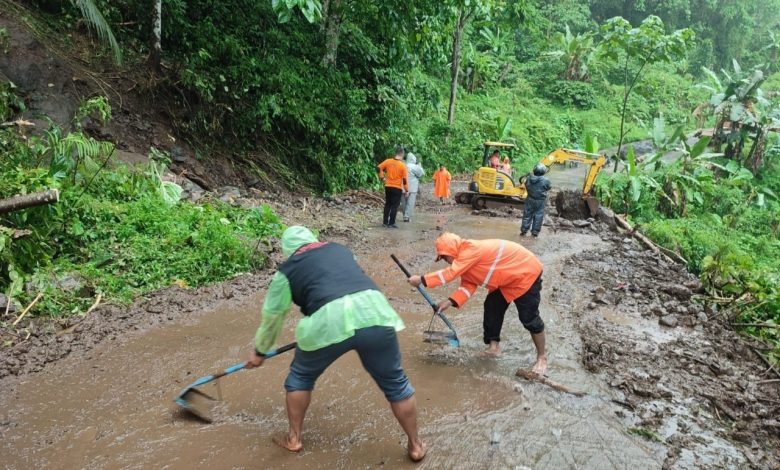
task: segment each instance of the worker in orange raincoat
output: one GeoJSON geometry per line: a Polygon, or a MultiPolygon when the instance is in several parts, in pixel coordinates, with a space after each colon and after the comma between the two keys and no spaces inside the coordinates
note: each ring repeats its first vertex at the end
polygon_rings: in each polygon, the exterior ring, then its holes
{"type": "Polygon", "coordinates": [[[545,342],[544,323],[539,314],[541,295],[543,265],[535,255],[521,245],[510,241],[497,239],[481,240],[463,239],[457,235],[445,232],[437,238],[435,244],[437,260],[443,259],[451,266],[422,276],[414,275],[409,278],[409,283],[416,287],[421,284],[431,288],[441,286],[459,277],[462,283],[448,299],[438,304],[441,312],[452,306],[462,308],[479,286],[486,287],[489,292],[484,302],[483,339],[488,348],[484,354],[492,356],[500,355],[500,334],[506,310],[513,301],[516,305],[521,323],[530,333],[538,355],[532,371],[543,375],[547,365],[545,342]]]}
{"type": "Polygon", "coordinates": [[[433,174],[434,188],[434,196],[439,198],[442,205],[445,204],[445,198],[450,197],[450,189],[451,175],[445,167],[444,165],[440,165],[438,170],[433,174]]]}

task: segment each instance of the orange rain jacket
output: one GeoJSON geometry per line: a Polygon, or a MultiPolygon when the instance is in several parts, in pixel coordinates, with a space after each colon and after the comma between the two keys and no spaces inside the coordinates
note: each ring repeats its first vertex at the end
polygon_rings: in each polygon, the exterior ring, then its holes
{"type": "Polygon", "coordinates": [[[450,188],[451,176],[449,172],[445,169],[439,169],[433,174],[434,188],[434,197],[449,197],[450,193],[450,188]]]}
{"type": "Polygon", "coordinates": [[[480,286],[486,287],[489,293],[499,288],[506,301],[510,303],[528,291],[542,272],[543,265],[535,255],[521,245],[510,241],[497,239],[479,240],[463,239],[457,235],[445,232],[435,242],[437,256],[447,255],[455,258],[451,266],[423,276],[424,285],[431,288],[441,286],[460,276],[461,286],[449,297],[457,307],[462,307],[480,286]]]}
{"type": "Polygon", "coordinates": [[[386,173],[384,184],[385,187],[395,188],[405,190],[409,190],[408,181],[408,171],[406,166],[403,161],[392,158],[388,158],[378,165],[378,172],[380,179],[386,173]]]}

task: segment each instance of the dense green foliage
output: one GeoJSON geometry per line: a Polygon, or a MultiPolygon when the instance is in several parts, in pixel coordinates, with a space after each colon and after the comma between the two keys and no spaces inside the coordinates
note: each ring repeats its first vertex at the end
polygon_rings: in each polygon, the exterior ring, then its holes
{"type": "Polygon", "coordinates": [[[62,190],[60,203],[0,215],[0,284],[7,295],[28,302],[40,291],[45,295],[35,310],[54,315],[83,312],[94,300],[97,292],[112,300],[127,301],[140,294],[174,283],[193,286],[224,279],[236,273],[262,266],[264,258],[256,253],[258,240],[277,235],[281,227],[280,222],[267,206],[246,211],[214,200],[198,205],[178,201],[177,186],[160,178],[165,163],[153,161],[148,168],[105,167],[114,149],[111,144],[97,141],[79,132],[64,134],[56,126],[40,136],[22,140],[16,130],[0,130],[0,174],[0,199],[21,193],[29,193],[54,188],[62,190]],[[62,288],[65,283],[78,287],[62,288]]]}
{"type": "MultiPolygon", "coordinates": [[[[768,91],[780,89],[778,69],[780,0],[649,0],[634,2],[611,0],[453,0],[420,2],[347,0],[194,1],[173,0],[162,3],[163,72],[157,69],[151,92],[170,97],[176,126],[196,146],[240,154],[252,171],[270,172],[296,189],[302,186],[322,192],[378,185],[373,166],[400,143],[419,156],[429,170],[442,162],[454,173],[471,171],[481,159],[480,144],[487,139],[505,139],[518,145],[513,166],[524,173],[544,154],[557,147],[584,144],[588,135],[605,148],[651,136],[660,152],[641,162],[629,149],[617,174],[601,178],[598,188],[602,200],[633,217],[654,240],[688,260],[690,269],[701,275],[708,291],[747,321],[780,321],[777,281],[780,252],[777,239],[780,185],[777,96],[768,91]],[[712,149],[682,137],[697,127],[715,127],[712,149]],[[678,159],[660,158],[676,148],[683,155],[678,159]],[[677,130],[668,136],[665,124],[677,130]]],[[[86,4],[95,5],[110,25],[129,62],[141,64],[148,53],[153,21],[150,2],[130,1],[57,2],[39,0],[34,2],[71,29],[77,24],[86,4]]],[[[166,206],[138,196],[123,210],[156,214],[166,206]]],[[[181,220],[163,229],[175,241],[196,223],[183,209],[181,220]]],[[[140,219],[111,227],[129,238],[133,227],[155,225],[140,219]]],[[[236,223],[243,218],[217,206],[203,212],[236,223]]],[[[117,214],[78,212],[90,222],[109,220],[117,214]]],[[[106,251],[115,231],[88,245],[106,251]]],[[[17,103],[0,107],[0,114],[11,116],[17,103]]],[[[777,335],[777,329],[760,329],[765,336],[777,335]]],[[[0,97],[13,95],[3,87],[0,97]]]]}
{"type": "MultiPolygon", "coordinates": [[[[685,258],[691,271],[700,275],[706,289],[717,299],[723,299],[727,314],[741,323],[780,323],[780,241],[780,200],[777,196],[780,192],[780,141],[775,134],[770,141],[766,158],[773,163],[756,177],[737,162],[717,153],[707,153],[708,136],[689,146],[680,128],[672,136],[666,137],[661,121],[656,123],[655,140],[661,151],[645,161],[638,163],[629,150],[626,171],[603,178],[598,182],[600,197],[615,209],[629,214],[655,242],[685,258]],[[667,150],[681,146],[681,157],[668,161],[661,158],[667,150]]],[[[776,328],[748,327],[755,333],[780,343],[780,337],[776,328]]],[[[780,360],[780,346],[773,352],[775,360],[780,360]]]]}

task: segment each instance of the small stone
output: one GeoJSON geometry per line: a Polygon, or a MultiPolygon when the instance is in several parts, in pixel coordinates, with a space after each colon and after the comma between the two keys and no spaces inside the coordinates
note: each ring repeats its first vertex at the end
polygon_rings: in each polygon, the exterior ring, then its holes
{"type": "Polygon", "coordinates": [[[659,324],[666,327],[673,328],[677,326],[678,322],[677,316],[672,314],[667,315],[663,316],[659,319],[659,324]]]}
{"type": "Polygon", "coordinates": [[[592,310],[593,309],[597,308],[597,304],[594,302],[590,302],[587,307],[592,310]]]}
{"type": "Polygon", "coordinates": [[[578,228],[583,228],[588,227],[592,224],[586,220],[576,220],[572,222],[574,226],[578,228]]]}
{"type": "Polygon", "coordinates": [[[559,226],[562,228],[572,228],[575,226],[574,225],[571,220],[563,219],[559,221],[561,222],[560,223],[559,226]]]}

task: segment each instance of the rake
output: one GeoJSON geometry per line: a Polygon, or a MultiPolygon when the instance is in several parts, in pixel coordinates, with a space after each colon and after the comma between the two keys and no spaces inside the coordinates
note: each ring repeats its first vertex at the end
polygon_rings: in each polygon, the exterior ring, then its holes
{"type": "MultiPolygon", "coordinates": [[[[434,343],[443,342],[453,347],[459,347],[460,342],[455,329],[444,313],[439,311],[438,306],[428,294],[422,285],[417,285],[418,290],[432,308],[434,316],[438,316],[445,324],[449,328],[450,332],[442,332],[430,331],[430,329],[425,331],[426,336],[425,341],[434,343]]],[[[393,260],[408,278],[412,275],[395,255],[391,254],[393,260]]]]}
{"type": "MultiPolygon", "coordinates": [[[[188,386],[176,397],[175,402],[179,407],[185,411],[190,413],[206,422],[212,422],[211,413],[215,399],[209,395],[196,388],[203,385],[246,368],[247,363],[239,363],[224,370],[208,376],[202,377],[188,386]]],[[[265,353],[264,358],[268,359],[295,348],[297,343],[293,342],[277,349],[265,353]]]]}

